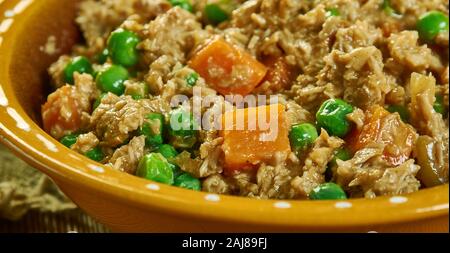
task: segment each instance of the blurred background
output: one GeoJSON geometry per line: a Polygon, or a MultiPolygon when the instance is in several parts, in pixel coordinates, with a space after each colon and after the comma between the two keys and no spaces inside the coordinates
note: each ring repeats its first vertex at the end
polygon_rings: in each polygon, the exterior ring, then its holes
{"type": "Polygon", "coordinates": [[[0,233],[53,233],[57,232],[62,233],[74,232],[81,233],[92,233],[109,232],[107,228],[98,223],[83,212],[63,194],[59,190],[55,184],[47,177],[13,155],[7,148],[0,144],[0,233]]]}

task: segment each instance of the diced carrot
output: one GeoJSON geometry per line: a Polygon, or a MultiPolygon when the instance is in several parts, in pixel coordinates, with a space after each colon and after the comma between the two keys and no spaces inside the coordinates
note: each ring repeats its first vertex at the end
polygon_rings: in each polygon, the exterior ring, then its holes
{"type": "Polygon", "coordinates": [[[353,140],[349,141],[352,143],[351,150],[355,152],[365,147],[368,143],[377,139],[380,132],[381,126],[381,119],[390,114],[389,112],[380,106],[375,106],[370,110],[366,113],[367,117],[365,121],[365,125],[360,133],[357,129],[354,129],[352,133],[348,136],[353,140]]]}
{"type": "Polygon", "coordinates": [[[291,150],[288,136],[289,130],[287,126],[284,106],[280,104],[275,104],[271,105],[233,110],[225,113],[222,118],[223,128],[221,134],[224,138],[223,148],[225,155],[225,169],[228,174],[238,170],[251,169],[261,163],[270,163],[276,154],[281,155],[288,156],[291,150]]]}
{"type": "Polygon", "coordinates": [[[47,102],[42,106],[42,113],[44,130],[56,138],[60,138],[69,133],[79,130],[81,123],[81,119],[82,109],[78,100],[79,99],[76,93],[76,87],[67,85],[60,88],[53,93],[49,95],[47,102]]]}
{"type": "Polygon", "coordinates": [[[268,69],[267,73],[262,82],[263,83],[267,82],[269,86],[261,85],[256,89],[262,89],[262,91],[267,93],[267,91],[276,92],[285,89],[289,89],[292,83],[295,78],[295,72],[294,68],[287,63],[284,57],[265,57],[262,62],[268,69]]]}
{"type": "Polygon", "coordinates": [[[246,52],[236,48],[219,37],[215,37],[190,59],[189,66],[197,72],[205,79],[207,84],[211,85],[215,90],[224,95],[235,94],[239,94],[244,96],[252,92],[255,87],[260,83],[266,74],[267,69],[263,64],[259,62],[246,52]]]}
{"type": "Polygon", "coordinates": [[[373,106],[367,113],[365,124],[360,131],[355,130],[348,136],[347,143],[352,151],[355,152],[365,147],[370,143],[382,143],[386,145],[383,154],[383,159],[393,166],[398,166],[408,160],[412,151],[417,135],[414,129],[402,121],[399,116],[395,116],[390,113],[381,106],[373,106]]]}

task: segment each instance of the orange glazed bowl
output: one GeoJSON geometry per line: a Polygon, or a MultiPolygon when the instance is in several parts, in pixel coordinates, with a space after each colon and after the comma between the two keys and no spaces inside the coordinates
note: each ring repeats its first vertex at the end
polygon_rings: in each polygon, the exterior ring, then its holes
{"type": "Polygon", "coordinates": [[[0,0],[0,140],[23,159],[52,178],[65,194],[90,215],[113,230],[120,232],[338,232],[448,232],[449,190],[448,184],[403,196],[381,197],[372,200],[364,199],[354,199],[342,201],[293,201],[259,200],[191,191],[155,183],[105,167],[69,150],[42,130],[40,126],[40,107],[49,91],[46,68],[62,54],[70,52],[71,48],[79,39],[79,32],[74,22],[77,1],[69,0],[0,0]],[[54,39],[56,47],[52,55],[45,53],[49,38],[54,39]]]}

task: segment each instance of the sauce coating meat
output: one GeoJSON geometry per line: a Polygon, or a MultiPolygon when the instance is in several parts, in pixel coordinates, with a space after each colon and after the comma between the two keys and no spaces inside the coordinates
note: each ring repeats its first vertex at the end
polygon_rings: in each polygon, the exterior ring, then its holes
{"type": "Polygon", "coordinates": [[[406,194],[428,187],[448,183],[449,151],[449,35],[448,2],[443,0],[426,1],[416,0],[322,0],[306,1],[284,0],[86,0],[81,2],[77,20],[86,42],[75,47],[70,55],[64,55],[48,69],[54,90],[42,108],[43,128],[69,148],[114,169],[157,182],[193,190],[257,198],[326,200],[406,194]]]}

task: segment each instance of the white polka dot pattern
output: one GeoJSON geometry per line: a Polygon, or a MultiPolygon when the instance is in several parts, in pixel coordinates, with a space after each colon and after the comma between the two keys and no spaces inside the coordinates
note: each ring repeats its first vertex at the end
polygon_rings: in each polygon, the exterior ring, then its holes
{"type": "Polygon", "coordinates": [[[151,190],[156,191],[160,190],[160,186],[156,184],[148,184],[147,183],[146,188],[151,190]]]}
{"type": "Polygon", "coordinates": [[[89,167],[89,168],[94,171],[99,173],[103,173],[105,172],[104,168],[101,167],[96,165],[91,164],[87,166],[89,167]]]}
{"type": "Polygon", "coordinates": [[[212,202],[219,202],[220,200],[220,196],[216,194],[209,194],[205,196],[205,200],[212,202]]]}
{"type": "Polygon", "coordinates": [[[37,134],[36,137],[45,145],[47,149],[53,152],[57,152],[59,151],[55,145],[43,136],[39,134],[37,134]]]}
{"type": "Polygon", "coordinates": [[[276,202],[274,205],[275,208],[283,209],[287,209],[291,208],[291,204],[289,202],[285,202],[281,201],[280,202],[276,202]]]}
{"type": "Polygon", "coordinates": [[[392,197],[389,199],[390,203],[395,204],[399,204],[407,202],[409,200],[405,197],[401,196],[396,196],[392,197]]]}
{"type": "Polygon", "coordinates": [[[7,108],[7,113],[16,121],[17,125],[18,128],[27,132],[31,131],[30,130],[30,127],[28,123],[26,123],[24,119],[18,114],[16,110],[10,107],[7,108]]]}
{"type": "Polygon", "coordinates": [[[352,207],[352,203],[348,202],[336,202],[335,205],[335,207],[341,209],[350,208],[352,207]]]}
{"type": "MultiPolygon", "coordinates": [[[[1,86],[0,84],[0,106],[8,106],[8,99],[7,99],[1,86]]],[[[1,41],[1,37],[0,39],[1,41]]]]}

